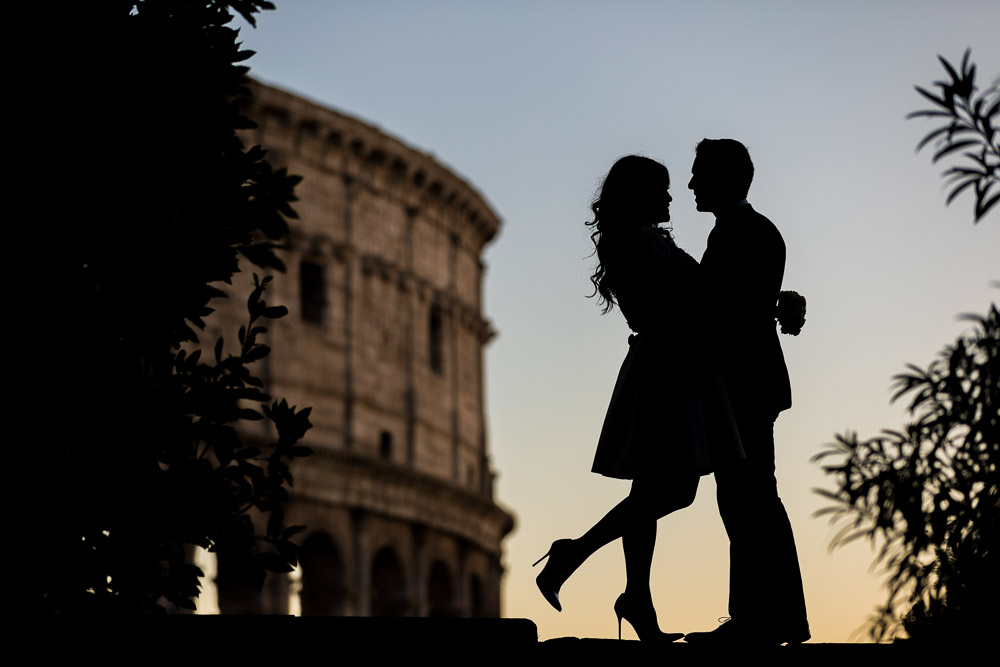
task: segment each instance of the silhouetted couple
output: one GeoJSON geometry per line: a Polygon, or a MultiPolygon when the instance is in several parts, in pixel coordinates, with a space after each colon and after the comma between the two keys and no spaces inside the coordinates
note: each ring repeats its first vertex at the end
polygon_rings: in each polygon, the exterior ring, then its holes
{"type": "Polygon", "coordinates": [[[784,271],[785,245],[776,227],[746,202],[754,168],[744,145],[731,139],[705,140],[698,144],[690,182],[699,211],[713,213],[716,219],[701,264],[675,245],[668,231],[657,226],[670,220],[669,172],[662,164],[640,156],[624,156],[612,166],[592,207],[594,218],[590,223],[598,264],[591,279],[607,314],[617,304],[633,330],[600,436],[592,471],[609,477],[632,480],[631,493],[580,538],[555,540],[536,582],[545,599],[561,612],[559,591],[563,583],[595,551],[621,536],[628,584],[614,604],[621,634],[621,619],[627,620],[642,640],[674,641],[685,635],[660,631],[649,585],[657,519],[693,503],[701,474],[715,473],[719,509],[731,542],[729,620],[713,631],[687,634],[687,642],[735,645],[799,643],[810,638],[793,532],[776,489],[773,426],[779,412],[791,406],[790,385],[775,327],[774,313],[784,271]]]}

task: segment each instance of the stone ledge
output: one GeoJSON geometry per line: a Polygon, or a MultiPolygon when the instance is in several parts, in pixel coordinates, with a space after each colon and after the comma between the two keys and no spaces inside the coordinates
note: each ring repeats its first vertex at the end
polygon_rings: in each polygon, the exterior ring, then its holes
{"type": "Polygon", "coordinates": [[[717,665],[732,667],[748,666],[779,667],[784,665],[813,667],[829,665],[840,667],[883,666],[899,662],[910,666],[923,665],[937,655],[944,657],[943,647],[928,648],[909,644],[809,643],[791,646],[766,647],[754,646],[712,647],[687,644],[681,641],[659,645],[640,642],[566,637],[539,642],[534,654],[543,663],[548,662],[606,665],[628,664],[632,661],[640,661],[634,664],[661,664],[680,667],[707,667],[717,665]]]}
{"type": "Polygon", "coordinates": [[[834,644],[808,643],[796,646],[766,647],[739,646],[720,649],[677,642],[659,645],[632,641],[567,637],[538,642],[536,625],[528,619],[493,619],[371,618],[262,616],[176,616],[31,619],[20,642],[34,658],[49,656],[78,660],[88,657],[101,660],[101,664],[137,664],[175,660],[188,665],[232,664],[238,662],[257,665],[341,662],[364,665],[365,661],[400,657],[411,662],[429,659],[448,664],[495,664],[526,660],[531,664],[619,665],[634,661],[682,666],[739,665],[834,665],[841,667],[898,663],[918,665],[945,658],[972,657],[967,641],[945,646],[900,642],[893,644],[834,644]]]}

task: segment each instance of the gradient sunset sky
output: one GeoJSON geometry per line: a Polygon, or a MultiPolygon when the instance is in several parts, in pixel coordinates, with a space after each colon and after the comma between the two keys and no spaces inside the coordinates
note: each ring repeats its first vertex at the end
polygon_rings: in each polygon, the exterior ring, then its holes
{"type": "MultiPolygon", "coordinates": [[[[970,193],[946,207],[940,166],[913,148],[933,124],[903,117],[925,104],[912,88],[944,77],[937,53],[956,63],[970,46],[982,88],[1000,73],[1000,4],[994,0],[932,2],[919,0],[696,2],[277,0],[277,10],[258,15],[258,28],[242,30],[254,77],[367,121],[441,161],[480,190],[505,222],[487,253],[485,311],[500,333],[487,350],[488,410],[498,500],[518,516],[517,530],[505,541],[504,615],[534,619],[542,639],[561,636],[615,637],[613,603],[626,581],[619,541],[599,552],[563,588],[564,613],[554,612],[535,590],[532,564],[555,538],[578,536],[628,492],[628,484],[589,473],[605,409],[627,345],[628,328],[618,312],[602,317],[590,294],[591,244],[584,222],[601,178],[619,156],[636,152],[664,162],[672,172],[672,226],[677,244],[699,259],[714,219],[697,211],[687,186],[695,143],[704,137],[738,138],[748,146],[758,171],[749,200],[783,232],[788,252],[784,286],[808,298],[807,323],[800,337],[781,337],[792,380],[794,405],[775,425],[779,487],[796,533],[814,642],[847,641],[882,599],[881,575],[869,569],[873,554],[865,543],[829,553],[830,526],[811,515],[825,504],[812,489],[832,486],[811,458],[838,433],[856,429],[863,437],[904,424],[904,405],[888,405],[890,378],[908,363],[926,364],[969,325],[956,319],[961,312],[983,312],[1000,294],[989,282],[1000,279],[1000,208],[974,226],[970,193]]],[[[694,506],[661,521],[652,582],[662,630],[710,630],[727,611],[728,543],[716,508],[713,479],[704,477],[694,506]]]]}

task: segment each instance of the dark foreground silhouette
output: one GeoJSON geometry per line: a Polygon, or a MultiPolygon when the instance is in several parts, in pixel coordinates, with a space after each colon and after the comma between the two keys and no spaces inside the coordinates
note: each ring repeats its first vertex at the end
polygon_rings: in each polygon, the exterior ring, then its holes
{"type": "Polygon", "coordinates": [[[784,271],[785,245],[774,223],[754,210],[746,199],[755,169],[744,145],[732,139],[704,140],[698,145],[689,186],[695,196],[698,210],[715,214],[716,221],[700,265],[711,317],[707,327],[712,336],[747,459],[716,471],[718,506],[731,543],[729,621],[711,632],[689,634],[688,641],[780,644],[805,642],[810,637],[800,571],[791,526],[776,487],[773,427],[778,414],[791,406],[790,383],[773,319],[784,271]]]}
{"type": "Polygon", "coordinates": [[[675,245],[668,231],[657,226],[670,220],[669,170],[649,158],[629,155],[617,161],[604,180],[591,223],[598,265],[591,279],[607,313],[617,304],[633,330],[604,422],[592,471],[609,477],[634,480],[630,494],[579,538],[556,540],[544,557],[549,559],[536,581],[541,593],[560,612],[559,590],[568,577],[595,551],[621,536],[627,575],[626,589],[613,604],[621,632],[621,620],[628,620],[643,641],[675,641],[684,635],[660,631],[648,584],[658,519],[693,502],[700,476],[744,457],[719,371],[709,357],[699,330],[704,320],[698,263],[675,245]]]}
{"type": "Polygon", "coordinates": [[[683,635],[659,630],[648,583],[658,518],[692,503],[701,474],[716,473],[719,510],[731,541],[730,620],[713,631],[688,634],[688,642],[728,646],[798,644],[810,639],[801,579],[792,530],[778,493],[775,475],[773,425],[779,413],[791,406],[790,385],[774,322],[784,269],[785,245],[776,227],[746,200],[754,169],[746,148],[735,140],[705,140],[698,145],[689,188],[694,192],[698,210],[713,213],[717,219],[700,266],[657,225],[670,220],[667,168],[647,158],[629,156],[618,160],[606,177],[590,223],[598,262],[592,281],[608,313],[617,304],[633,331],[604,422],[592,471],[611,477],[634,480],[630,494],[580,538],[556,540],[539,562],[549,559],[536,581],[541,594],[559,612],[561,584],[595,551],[621,536],[627,575],[626,591],[613,604],[621,632],[621,620],[628,620],[643,641],[673,642],[683,635]]]}

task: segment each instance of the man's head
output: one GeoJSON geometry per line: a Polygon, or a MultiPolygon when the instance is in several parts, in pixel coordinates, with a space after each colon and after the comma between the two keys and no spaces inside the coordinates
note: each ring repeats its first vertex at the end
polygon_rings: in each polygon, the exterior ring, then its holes
{"type": "Polygon", "coordinates": [[[746,147],[741,143],[732,139],[704,139],[696,146],[696,157],[692,167],[692,177],[688,185],[696,197],[697,210],[716,213],[731,207],[746,198],[753,178],[754,168],[746,147]]]}

